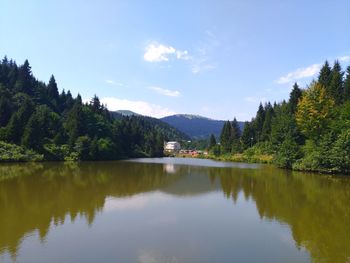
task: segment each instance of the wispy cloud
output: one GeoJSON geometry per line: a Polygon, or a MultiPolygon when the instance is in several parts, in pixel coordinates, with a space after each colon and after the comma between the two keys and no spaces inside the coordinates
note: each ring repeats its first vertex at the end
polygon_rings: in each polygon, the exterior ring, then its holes
{"type": "Polygon", "coordinates": [[[342,56],[337,59],[341,62],[346,62],[344,63],[349,62],[350,62],[350,55],[346,56],[342,56]]]}
{"type": "Polygon", "coordinates": [[[182,60],[188,60],[191,58],[190,57],[187,50],[179,50],[171,46],[166,45],[157,43],[158,42],[152,42],[145,47],[145,52],[143,57],[145,61],[150,62],[161,62],[168,61],[171,57],[182,60]]]}
{"type": "Polygon", "coordinates": [[[101,99],[100,99],[102,103],[107,105],[108,109],[112,111],[121,110],[130,110],[137,113],[147,116],[151,116],[154,117],[159,118],[171,115],[176,114],[176,112],[168,108],[159,105],[148,103],[150,102],[142,101],[136,101],[124,99],[122,99],[114,97],[106,97],[101,99]]]}
{"type": "MultiPolygon", "coordinates": [[[[316,76],[319,72],[322,66],[322,63],[316,63],[318,64],[313,64],[307,67],[303,68],[299,68],[281,77],[275,81],[278,84],[284,84],[288,83],[302,79],[316,76]]],[[[347,55],[343,56],[335,57],[334,60],[338,60],[340,62],[345,63],[350,62],[350,55],[347,55]]],[[[329,59],[329,60],[333,60],[333,59],[329,59]]]]}
{"type": "Polygon", "coordinates": [[[323,64],[314,64],[304,68],[299,68],[294,71],[289,73],[284,76],[283,76],[276,80],[276,83],[280,84],[284,84],[288,83],[301,79],[315,76],[319,71],[322,65],[323,64]]]}
{"type": "Polygon", "coordinates": [[[123,86],[125,85],[119,82],[116,82],[116,81],[109,79],[107,79],[103,81],[105,82],[105,83],[109,85],[116,86],[123,86]]]}
{"type": "Polygon", "coordinates": [[[181,95],[181,93],[179,91],[166,89],[160,87],[154,86],[148,88],[159,94],[166,96],[173,97],[177,97],[181,95]]]}
{"type": "Polygon", "coordinates": [[[216,68],[217,68],[217,63],[215,63],[212,59],[212,55],[220,45],[220,43],[214,33],[208,30],[206,31],[205,32],[205,39],[199,43],[198,47],[196,50],[195,54],[191,60],[191,70],[193,74],[197,74],[203,72],[212,70],[216,68]]]}

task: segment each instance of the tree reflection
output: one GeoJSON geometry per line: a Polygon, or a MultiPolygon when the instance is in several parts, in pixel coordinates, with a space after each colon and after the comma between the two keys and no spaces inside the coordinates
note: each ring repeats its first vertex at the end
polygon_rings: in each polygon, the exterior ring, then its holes
{"type": "Polygon", "coordinates": [[[97,213],[101,212],[108,197],[125,197],[156,190],[179,196],[197,195],[215,190],[221,190],[226,198],[231,198],[234,204],[241,195],[254,201],[261,219],[277,220],[290,226],[296,246],[306,248],[310,253],[314,261],[337,262],[346,262],[350,255],[350,205],[350,182],[349,178],[290,172],[267,166],[260,169],[243,169],[228,167],[205,167],[181,165],[168,166],[161,164],[122,162],[99,162],[95,163],[65,164],[57,163],[27,164],[4,164],[0,166],[0,254],[7,251],[15,256],[23,238],[33,231],[38,231],[40,238],[44,240],[52,224],[59,225],[69,218],[73,221],[78,217],[84,217],[88,224],[92,224],[97,213]]]}

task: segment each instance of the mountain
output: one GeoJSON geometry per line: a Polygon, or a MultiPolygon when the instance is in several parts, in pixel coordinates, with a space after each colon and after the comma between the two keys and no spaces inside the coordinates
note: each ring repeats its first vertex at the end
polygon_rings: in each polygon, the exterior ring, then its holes
{"type": "Polygon", "coordinates": [[[125,117],[138,119],[140,121],[147,127],[151,127],[156,130],[162,133],[167,141],[177,140],[181,141],[182,140],[189,140],[190,138],[188,135],[165,122],[159,119],[141,115],[127,110],[120,110],[116,111],[111,111],[110,113],[113,118],[119,120],[125,118],[125,117]]]}
{"type": "MultiPolygon", "coordinates": [[[[213,134],[217,137],[219,137],[223,126],[225,121],[221,120],[215,120],[201,116],[197,115],[183,114],[178,114],[169,116],[159,119],[176,128],[180,131],[186,134],[194,139],[201,139],[207,138],[211,135],[209,134],[213,134]]],[[[243,130],[244,122],[238,122],[241,130],[243,130]]]]}

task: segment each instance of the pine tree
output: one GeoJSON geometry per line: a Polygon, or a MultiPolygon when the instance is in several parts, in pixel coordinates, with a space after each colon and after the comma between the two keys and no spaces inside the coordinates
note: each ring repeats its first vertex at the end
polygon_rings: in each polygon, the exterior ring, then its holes
{"type": "Polygon", "coordinates": [[[224,153],[228,153],[231,151],[232,143],[231,139],[232,131],[232,127],[230,121],[226,121],[228,122],[225,122],[220,136],[220,142],[223,154],[224,153]]]}
{"type": "Polygon", "coordinates": [[[59,100],[59,94],[57,84],[53,75],[51,75],[48,86],[47,87],[48,98],[51,104],[55,110],[58,110],[59,100]]]}
{"type": "Polygon", "coordinates": [[[340,105],[342,103],[343,99],[343,93],[344,95],[343,86],[343,75],[344,73],[342,72],[340,63],[337,61],[336,60],[332,69],[331,78],[331,80],[328,89],[329,93],[333,98],[336,104],[336,105],[340,105]]]}
{"type": "Polygon", "coordinates": [[[90,104],[89,104],[93,112],[97,113],[101,113],[103,110],[103,105],[101,105],[99,98],[95,94],[93,98],[91,99],[90,104]]]}
{"type": "Polygon", "coordinates": [[[253,127],[255,131],[256,139],[257,142],[260,142],[262,138],[262,131],[265,118],[265,111],[263,106],[261,102],[259,105],[259,106],[254,122],[253,127]]]}
{"type": "Polygon", "coordinates": [[[240,145],[240,141],[241,133],[240,128],[236,119],[235,117],[231,124],[231,139],[230,137],[231,145],[231,152],[235,153],[240,151],[241,150],[240,145]]]}
{"type": "Polygon", "coordinates": [[[246,149],[252,146],[256,143],[255,138],[254,128],[253,127],[253,123],[247,122],[245,122],[241,138],[241,144],[243,149],[246,149]]]}
{"type": "Polygon", "coordinates": [[[350,66],[348,66],[346,72],[346,76],[344,82],[344,99],[345,101],[349,101],[350,99],[350,66]]]}
{"type": "Polygon", "coordinates": [[[263,126],[262,130],[261,139],[263,141],[268,141],[270,138],[271,128],[272,120],[274,113],[274,111],[270,102],[268,102],[265,106],[265,110],[264,108],[265,113],[265,117],[263,126]]]}
{"type": "Polygon", "coordinates": [[[215,134],[211,134],[210,136],[209,143],[209,148],[208,146],[209,150],[216,146],[217,142],[216,143],[216,139],[214,135],[215,134]]]}
{"type": "Polygon", "coordinates": [[[0,127],[5,126],[8,122],[10,118],[12,113],[12,109],[11,104],[9,99],[1,94],[0,101],[0,127]]]}
{"type": "Polygon", "coordinates": [[[321,69],[319,74],[318,81],[321,85],[327,89],[328,89],[329,85],[330,85],[332,72],[331,68],[328,62],[329,61],[325,61],[325,62],[321,69]]]}
{"type": "Polygon", "coordinates": [[[78,94],[78,96],[74,105],[70,111],[68,112],[65,127],[66,128],[69,139],[69,145],[73,146],[76,139],[80,136],[84,135],[84,124],[85,118],[84,118],[82,101],[80,96],[78,94]]]}
{"type": "Polygon", "coordinates": [[[296,82],[293,86],[293,88],[290,94],[289,100],[289,104],[291,112],[294,114],[296,110],[297,106],[298,103],[302,95],[302,92],[297,83],[296,82]]]}
{"type": "Polygon", "coordinates": [[[34,94],[34,80],[32,74],[31,68],[29,64],[28,60],[25,60],[24,64],[19,68],[18,73],[18,79],[16,82],[15,87],[16,91],[25,93],[31,96],[35,95],[34,94]]]}

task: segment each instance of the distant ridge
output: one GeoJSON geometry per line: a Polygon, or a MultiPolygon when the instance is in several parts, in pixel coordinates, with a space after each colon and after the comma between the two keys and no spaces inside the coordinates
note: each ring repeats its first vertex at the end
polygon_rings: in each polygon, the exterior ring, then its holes
{"type": "Polygon", "coordinates": [[[132,118],[133,117],[141,119],[145,127],[152,127],[156,130],[162,132],[165,138],[163,139],[168,140],[178,140],[180,141],[185,140],[189,140],[190,138],[191,137],[169,124],[159,119],[142,115],[128,110],[120,110],[116,111],[111,111],[111,116],[115,119],[122,119],[128,117],[132,118]]]}
{"type": "MultiPolygon", "coordinates": [[[[179,139],[206,139],[212,134],[219,138],[222,128],[225,122],[224,120],[216,120],[206,117],[198,115],[188,114],[177,114],[165,117],[158,119],[142,115],[129,110],[119,110],[111,112],[111,113],[114,118],[121,118],[127,116],[135,116],[143,118],[147,121],[151,123],[160,127],[165,130],[169,137],[170,138],[178,140],[179,139]]],[[[239,126],[242,132],[244,126],[244,122],[238,122],[239,126]]]]}
{"type": "MultiPolygon", "coordinates": [[[[217,137],[219,137],[223,126],[225,121],[223,120],[215,120],[205,117],[199,115],[183,114],[175,114],[177,115],[166,116],[168,117],[161,118],[161,120],[176,128],[189,136],[194,139],[203,139],[207,138],[211,135],[209,134],[213,134],[217,137]]],[[[243,130],[244,122],[238,122],[240,129],[243,130]]]]}

